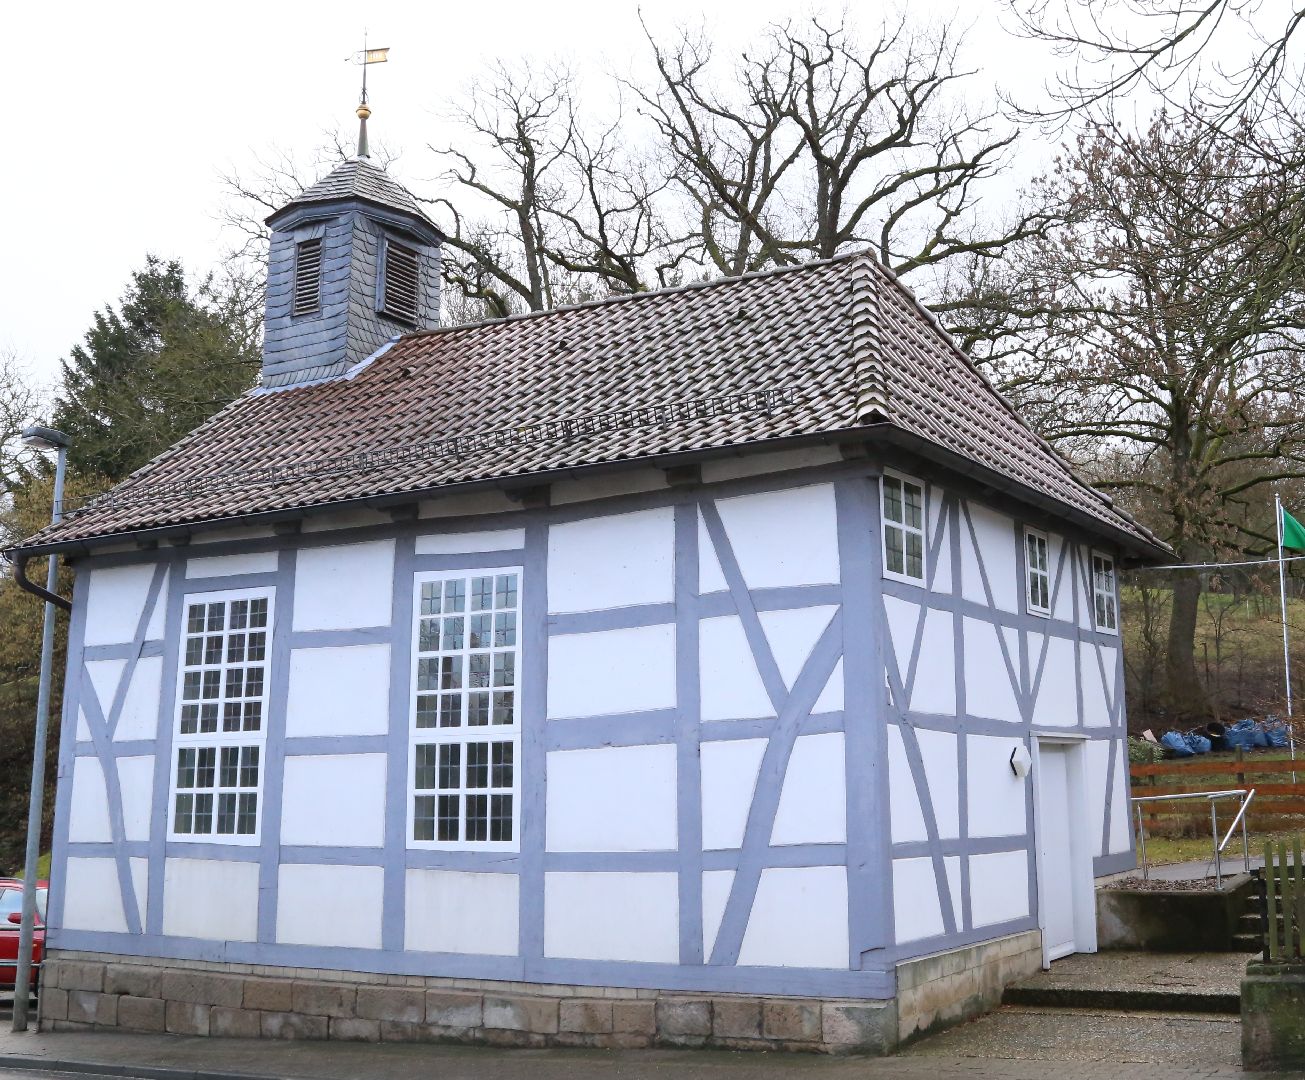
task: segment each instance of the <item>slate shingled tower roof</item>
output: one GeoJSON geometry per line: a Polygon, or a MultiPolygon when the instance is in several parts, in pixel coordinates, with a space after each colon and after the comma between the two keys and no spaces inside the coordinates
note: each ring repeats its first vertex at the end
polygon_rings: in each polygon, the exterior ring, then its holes
{"type": "Polygon", "coordinates": [[[107,494],[23,543],[22,549],[83,548],[143,532],[297,516],[307,507],[349,504],[398,505],[421,493],[536,484],[584,470],[643,460],[667,466],[740,449],[860,441],[898,445],[1115,542],[1137,559],[1150,562],[1166,552],[1152,535],[1075,476],[1067,464],[1025,424],[910,293],[871,255],[860,253],[818,263],[405,336],[338,379],[243,396],[107,494]]]}
{"type": "Polygon", "coordinates": [[[352,158],[343,162],[324,177],[267,218],[266,222],[271,225],[294,208],[307,204],[358,199],[383,207],[391,208],[416,215],[429,223],[429,218],[409,191],[395,180],[383,169],[362,158],[352,158]]]}

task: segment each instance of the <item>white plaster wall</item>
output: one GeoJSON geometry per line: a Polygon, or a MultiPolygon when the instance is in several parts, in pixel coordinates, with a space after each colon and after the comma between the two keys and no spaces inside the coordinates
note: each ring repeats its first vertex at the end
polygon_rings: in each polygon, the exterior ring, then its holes
{"type": "Polygon", "coordinates": [[[161,679],[164,659],[160,656],[138,658],[131,682],[124,699],[123,707],[114,734],[114,741],[150,740],[157,738],[161,697],[161,679]]]}
{"type": "Polygon", "coordinates": [[[69,808],[69,827],[68,838],[70,842],[109,842],[112,838],[109,821],[107,798],[103,772],[99,761],[96,757],[79,756],[74,759],[72,778],[72,790],[69,808]]]}
{"type": "Polygon", "coordinates": [[[1075,570],[1072,559],[1073,545],[1068,545],[1063,537],[1049,533],[1048,552],[1053,598],[1053,619],[1073,624],[1074,618],[1074,576],[1075,570]],[[1059,584],[1057,584],[1057,574],[1059,570],[1059,584]],[[1060,566],[1063,557],[1063,568],[1060,566]]]}
{"type": "Polygon", "coordinates": [[[377,949],[381,947],[384,870],[379,867],[336,865],[283,864],[278,869],[276,940],[280,943],[377,949]]]}
{"type": "Polygon", "coordinates": [[[952,839],[959,836],[959,781],[957,736],[951,733],[918,729],[916,733],[934,810],[936,825],[941,839],[952,839]]]}
{"type": "Polygon", "coordinates": [[[703,594],[727,591],[728,585],[700,511],[698,517],[698,550],[699,570],[698,591],[703,594]]]}
{"type": "Polygon", "coordinates": [[[968,787],[968,816],[969,834],[975,837],[1022,836],[1028,831],[1025,785],[1029,781],[1015,776],[1009,764],[1011,753],[1022,741],[1012,738],[969,735],[967,739],[968,787]]]}
{"type": "Polygon", "coordinates": [[[761,612],[758,617],[786,686],[791,689],[812,652],[814,646],[838,609],[834,604],[810,607],[761,612]]]}
{"type": "MultiPolygon", "coordinates": [[[[117,764],[123,809],[125,839],[129,841],[144,841],[149,840],[153,806],[153,780],[155,759],[153,755],[118,758],[117,764]]],[[[159,813],[166,813],[166,807],[161,807],[159,813]]]]}
{"type": "Polygon", "coordinates": [[[294,630],[352,629],[390,624],[392,618],[394,541],[384,540],[364,543],[302,548],[297,552],[293,624],[294,630]]]}
{"type": "Polygon", "coordinates": [[[286,736],[335,736],[385,734],[389,726],[390,646],[380,644],[340,647],[306,648],[293,649],[290,656],[286,724],[286,736]]]}
{"type": "MultiPolygon", "coordinates": [[[[1093,739],[1084,744],[1084,757],[1086,795],[1090,822],[1104,823],[1104,814],[1108,791],[1108,763],[1112,745],[1110,741],[1093,739]]],[[[1089,832],[1094,855],[1106,854],[1101,849],[1104,828],[1099,827],[1089,832]]]]}
{"type": "Polygon", "coordinates": [[[841,732],[804,736],[796,739],[784,779],[771,838],[773,845],[815,843],[843,843],[846,839],[846,815],[844,737],[841,732]]]}
{"type": "Polygon", "coordinates": [[[971,911],[973,924],[977,927],[996,924],[1029,916],[1028,890],[1029,884],[1027,851],[1018,851],[969,856],[971,911]]]}
{"type": "Polygon", "coordinates": [[[812,708],[812,714],[842,711],[844,707],[844,699],[843,662],[841,656],[812,708]]]}
{"type": "Polygon", "coordinates": [[[675,626],[670,623],[629,629],[551,636],[549,642],[548,714],[550,718],[576,717],[645,711],[675,706],[675,626]]]}
{"type": "Polygon", "coordinates": [[[962,856],[948,856],[943,859],[951,900],[952,909],[955,925],[959,928],[963,926],[962,887],[961,873],[962,861],[962,856]]]}
{"type": "Polygon", "coordinates": [[[1019,580],[1014,521],[1010,518],[971,500],[967,504],[973,527],[973,539],[962,514],[962,593],[965,598],[984,605],[988,602],[979,568],[980,554],[993,596],[993,604],[1002,610],[1013,612],[1021,610],[1022,588],[1019,580]],[[974,539],[978,541],[978,556],[975,548],[974,539]]]}
{"type": "Polygon", "coordinates": [[[891,826],[891,838],[894,843],[923,841],[927,839],[927,831],[901,734],[896,725],[888,725],[887,730],[891,826]]]}
{"type": "Polygon", "coordinates": [[[759,588],[836,582],[840,581],[834,491],[830,483],[718,500],[716,505],[748,588],[759,588]],[[794,544],[792,530],[776,526],[781,522],[801,523],[801,544],[794,544]]]}
{"type": "Polygon", "coordinates": [[[1116,741],[1114,745],[1114,752],[1116,759],[1113,789],[1111,794],[1112,804],[1109,844],[1110,853],[1118,853],[1130,850],[1132,841],[1131,809],[1129,800],[1128,779],[1128,767],[1124,745],[1116,741]]]}
{"type": "Polygon", "coordinates": [[[1018,678],[1018,640],[1015,632],[1002,630],[990,623],[967,617],[963,621],[964,658],[966,687],[966,708],[969,713],[979,717],[1017,724],[1022,722],[1020,708],[1011,680],[1012,668],[1008,668],[1006,656],[1010,656],[1015,677],[1018,678]],[[1003,652],[1000,633],[1004,633],[1007,652],[1003,652]]]}
{"type": "Polygon", "coordinates": [[[954,714],[956,709],[955,684],[955,651],[953,614],[930,609],[926,614],[920,654],[910,704],[913,711],[932,714],[954,714]]]}
{"type": "Polygon", "coordinates": [[[1041,726],[1074,727],[1078,722],[1078,707],[1074,657],[1075,643],[1068,638],[1054,637],[1030,633],[1029,638],[1029,651],[1032,674],[1036,674],[1036,666],[1045,646],[1046,654],[1033,712],[1033,724],[1041,726]]]}
{"type": "Polygon", "coordinates": [[[190,559],[186,562],[185,575],[187,579],[276,572],[278,565],[278,551],[264,551],[222,556],[213,556],[190,559]]]}
{"type": "Polygon", "coordinates": [[[519,880],[516,874],[462,872],[418,869],[408,869],[405,879],[405,948],[411,951],[495,955],[517,955],[519,940],[519,880]]]}
{"type": "Polygon", "coordinates": [[[1100,648],[1092,642],[1079,642],[1082,682],[1084,725],[1091,727],[1105,727],[1110,725],[1110,712],[1107,682],[1113,687],[1116,674],[1117,651],[1112,648],[1100,648]],[[1103,682],[1103,661],[1105,674],[1103,682]]]}
{"type": "Polygon", "coordinates": [[[835,448],[815,447],[806,449],[760,453],[748,453],[713,461],[707,461],[702,464],[702,478],[705,483],[709,483],[752,476],[839,463],[843,461],[840,452],[835,448]]]}
{"type": "MultiPolygon", "coordinates": [[[[916,729],[916,738],[919,745],[939,837],[948,840],[959,836],[959,798],[957,737],[950,733],[916,729]]],[[[900,730],[891,724],[888,729],[891,835],[893,843],[923,841],[928,839],[919,795],[916,790],[900,730]]]]}
{"type": "Polygon", "coordinates": [[[438,498],[422,500],[418,503],[419,519],[470,516],[489,514],[520,513],[520,502],[514,502],[501,490],[481,490],[476,491],[442,495],[438,498]]]}
{"type": "Polygon", "coordinates": [[[735,875],[734,870],[716,870],[702,873],[703,943],[704,957],[710,958],[723,916],[735,875]]]}
{"type": "Polygon", "coordinates": [[[507,551],[523,548],[525,541],[525,530],[520,528],[466,532],[453,532],[416,536],[415,545],[415,554],[458,554],[474,552],[507,551]]]}
{"type": "Polygon", "coordinates": [[[87,660],[84,665],[89,686],[100,706],[100,715],[108,721],[112,703],[126,666],[126,661],[122,659],[87,660]]]}
{"type": "Polygon", "coordinates": [[[127,927],[123,907],[116,862],[110,858],[93,858],[71,857],[66,862],[62,885],[64,896],[62,927],[70,929],[126,933],[127,927]]]}
{"type": "Polygon", "coordinates": [[[83,643],[87,645],[117,644],[133,640],[155,570],[154,565],[146,563],[126,566],[95,569],[90,572],[83,643]]]}
{"type": "Polygon", "coordinates": [[[257,934],[259,864],[253,862],[183,858],[166,858],[164,873],[163,933],[168,936],[187,937],[218,941],[255,941],[257,934]]]}
{"type": "Polygon", "coordinates": [[[741,622],[737,616],[724,616],[702,620],[699,625],[700,715],[703,720],[721,720],[773,716],[774,708],[762,682],[741,622]]]}
{"type": "Polygon", "coordinates": [[[204,530],[196,533],[190,539],[190,544],[197,545],[256,539],[269,539],[275,537],[276,533],[273,528],[265,526],[261,527],[245,526],[241,527],[210,530],[204,530]]]}
{"type": "Polygon", "coordinates": [[[676,746],[668,744],[560,751],[547,754],[547,848],[552,851],[643,851],[675,849],[677,844],[676,746]]]}
{"type": "Polygon", "coordinates": [[[544,950],[546,957],[679,963],[678,904],[678,875],[674,873],[596,872],[562,872],[545,874],[545,919],[544,950]]]}
{"type": "Polygon", "coordinates": [[[711,850],[741,847],[759,769],[766,746],[766,739],[703,742],[700,748],[700,761],[702,796],[702,840],[704,849],[711,850]]]}
{"type": "Polygon", "coordinates": [[[552,612],[575,612],[673,601],[674,592],[674,511],[670,506],[636,512],[589,518],[549,527],[548,536],[548,602],[552,612]]]}
{"type": "Polygon", "coordinates": [[[895,940],[901,943],[937,936],[945,931],[935,872],[931,857],[893,859],[893,891],[895,940]]]}
{"type": "Polygon", "coordinates": [[[381,846],[384,835],[384,804],[387,761],[384,753],[312,756],[288,756],[284,763],[281,842],[288,845],[381,846]]]}
{"type": "Polygon", "coordinates": [[[756,897],[739,954],[739,965],[847,969],[849,965],[849,942],[846,871],[843,866],[768,868],[762,871],[756,897]]]}
{"type": "Polygon", "coordinates": [[[665,473],[660,469],[644,467],[631,469],[599,476],[586,476],[579,479],[555,481],[550,486],[551,505],[557,506],[625,495],[639,492],[665,490],[668,486],[665,473]]]}

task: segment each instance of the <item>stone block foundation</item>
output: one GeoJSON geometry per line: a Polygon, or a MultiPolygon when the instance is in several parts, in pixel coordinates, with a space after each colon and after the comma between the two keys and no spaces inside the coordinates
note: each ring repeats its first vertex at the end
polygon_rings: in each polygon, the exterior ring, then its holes
{"type": "Polygon", "coordinates": [[[1042,967],[1041,931],[1033,930],[978,944],[918,958],[899,964],[897,970],[898,1040],[902,1043],[980,1015],[998,1007],[1007,984],[1031,976],[1042,967]]]}
{"type": "Polygon", "coordinates": [[[395,975],[139,957],[54,950],[45,956],[38,1014],[41,1030],[110,1030],[249,1038],[475,1043],[499,1046],[629,1048],[660,1046],[838,1053],[885,1054],[924,1031],[973,1016],[998,1004],[1005,983],[1040,966],[1040,936],[1035,931],[899,964],[899,999],[870,1001],[589,987],[395,975]]]}

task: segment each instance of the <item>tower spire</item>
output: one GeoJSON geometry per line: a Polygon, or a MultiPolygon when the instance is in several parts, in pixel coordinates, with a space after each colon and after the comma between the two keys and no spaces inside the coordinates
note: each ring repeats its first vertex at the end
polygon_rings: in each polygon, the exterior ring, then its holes
{"type": "Polygon", "coordinates": [[[356,62],[362,66],[362,84],[359,104],[356,111],[359,121],[359,133],[356,157],[363,159],[370,159],[367,129],[367,121],[371,114],[367,93],[367,68],[370,64],[387,62],[388,48],[371,49],[367,47],[365,33],[364,38],[364,49],[356,57],[356,62]]]}

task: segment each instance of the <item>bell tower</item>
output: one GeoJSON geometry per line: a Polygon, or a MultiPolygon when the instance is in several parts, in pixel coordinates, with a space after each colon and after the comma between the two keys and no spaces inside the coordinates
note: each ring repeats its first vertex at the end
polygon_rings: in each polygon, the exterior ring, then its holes
{"type": "Polygon", "coordinates": [[[370,160],[366,126],[372,112],[367,100],[365,81],[358,109],[359,129],[358,152],[266,219],[272,233],[269,258],[261,384],[266,388],[286,387],[342,375],[398,335],[439,325],[441,234],[408,191],[370,160]]]}

